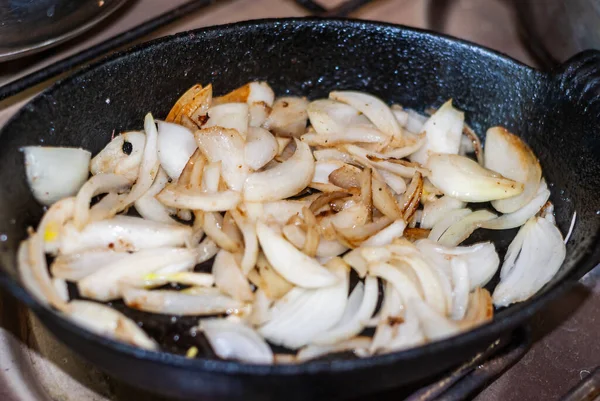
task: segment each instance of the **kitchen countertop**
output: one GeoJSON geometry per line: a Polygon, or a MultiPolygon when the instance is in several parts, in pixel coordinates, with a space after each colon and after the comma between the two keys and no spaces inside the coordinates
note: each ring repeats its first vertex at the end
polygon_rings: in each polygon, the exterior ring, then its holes
{"type": "MultiPolygon", "coordinates": [[[[557,400],[600,363],[600,343],[598,337],[600,310],[600,270],[598,266],[564,297],[550,305],[535,317],[532,323],[534,344],[524,358],[475,398],[479,401],[498,401],[557,400]]],[[[7,401],[51,400],[55,401],[152,400],[155,398],[114,382],[56,342],[30,314],[17,312],[24,310],[16,301],[0,294],[0,400],[7,401]]],[[[507,2],[496,0],[452,0],[446,16],[445,32],[501,51],[525,63],[533,65],[533,61],[520,44],[507,2]]],[[[31,57],[0,64],[0,85],[59,59],[95,44],[184,2],[180,0],[132,0],[124,7],[88,33],[79,38],[31,57]]],[[[164,28],[140,41],[199,27],[256,18],[302,16],[307,13],[290,0],[222,0],[208,9],[191,15],[164,28]]],[[[429,2],[424,0],[380,0],[356,12],[355,17],[396,23],[426,28],[429,2]]],[[[0,126],[25,102],[49,84],[45,83],[23,94],[0,102],[0,126]]],[[[386,400],[395,398],[391,391],[376,398],[386,400]]],[[[322,4],[336,5],[340,0],[321,0],[322,4]]]]}

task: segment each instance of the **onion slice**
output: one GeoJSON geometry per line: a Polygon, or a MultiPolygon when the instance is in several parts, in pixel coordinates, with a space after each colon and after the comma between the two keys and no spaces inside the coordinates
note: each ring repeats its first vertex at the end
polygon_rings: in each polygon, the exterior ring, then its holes
{"type": "Polygon", "coordinates": [[[150,220],[169,224],[174,222],[168,210],[161,202],[157,200],[155,196],[161,192],[169,182],[169,178],[163,169],[161,168],[156,177],[154,182],[148,191],[134,203],[135,209],[143,218],[150,220]]]}
{"type": "Polygon", "coordinates": [[[430,229],[434,227],[436,223],[446,216],[449,211],[460,209],[465,207],[466,203],[457,199],[445,195],[430,202],[425,203],[423,210],[423,213],[420,224],[420,228],[430,229]]]}
{"type": "Polygon", "coordinates": [[[296,356],[296,362],[304,362],[318,358],[325,355],[348,351],[353,351],[358,356],[364,356],[367,354],[371,341],[370,337],[362,336],[346,340],[335,344],[327,345],[309,345],[299,350],[296,356]]]}
{"type": "Polygon", "coordinates": [[[113,139],[91,160],[89,168],[92,175],[101,174],[115,174],[124,176],[133,182],[137,178],[145,146],[146,136],[143,132],[132,131],[125,132],[117,136],[113,139]]]}
{"type": "Polygon", "coordinates": [[[251,302],[254,297],[248,281],[237,263],[234,255],[224,250],[220,250],[217,254],[212,267],[212,272],[214,276],[216,286],[224,293],[239,301],[246,302],[251,302]]]}
{"type": "Polygon", "coordinates": [[[524,185],[504,177],[499,174],[481,167],[477,162],[463,156],[446,154],[434,154],[429,156],[427,166],[431,173],[429,177],[430,181],[445,194],[466,202],[484,202],[512,197],[518,195],[523,192],[524,185]]]}
{"type": "Polygon", "coordinates": [[[278,136],[291,137],[300,137],[304,132],[306,128],[308,116],[307,111],[308,102],[305,98],[295,97],[282,97],[276,99],[272,107],[271,113],[262,126],[278,136]]]}
{"type": "Polygon", "coordinates": [[[278,154],[278,143],[274,136],[268,131],[262,128],[256,127],[250,127],[248,133],[244,151],[246,164],[253,170],[258,170],[264,166],[278,154]]]}
{"type": "Polygon", "coordinates": [[[97,334],[108,337],[149,350],[157,350],[158,346],[135,322],[116,310],[104,305],[90,301],[74,300],[67,305],[63,310],[67,317],[75,323],[97,334]]]}
{"type": "Polygon", "coordinates": [[[205,335],[213,350],[218,356],[224,359],[233,359],[248,363],[261,364],[269,364],[273,363],[273,354],[270,347],[258,333],[243,323],[226,319],[203,319],[200,323],[199,328],[205,335]]]}
{"type": "Polygon", "coordinates": [[[156,197],[163,205],[180,209],[201,210],[207,212],[211,212],[226,211],[235,208],[241,200],[241,193],[233,190],[227,190],[220,192],[209,193],[196,189],[189,189],[178,186],[169,185],[162,190],[156,197]]]}
{"type": "Polygon", "coordinates": [[[513,303],[524,301],[536,293],[553,278],[559,269],[566,256],[566,248],[561,234],[557,227],[546,219],[539,217],[533,217],[523,226],[508,248],[501,272],[501,280],[495,289],[493,295],[494,304],[498,307],[507,306],[513,303]]]}
{"type": "Polygon", "coordinates": [[[50,205],[61,199],[75,195],[85,182],[88,176],[88,167],[90,163],[91,153],[84,149],[60,147],[36,146],[27,146],[22,148],[25,160],[25,168],[28,184],[36,200],[44,205],[50,205]]]}
{"type": "MultiPolygon", "coordinates": [[[[131,183],[126,177],[114,174],[99,174],[90,178],[81,188],[77,194],[73,222],[76,228],[80,230],[87,224],[90,218],[90,204],[93,197],[99,194],[110,192],[123,192],[131,187],[131,183]]],[[[104,218],[113,217],[109,215],[107,216],[101,216],[104,218]]]]}
{"type": "Polygon", "coordinates": [[[439,242],[444,245],[451,246],[455,246],[460,244],[472,234],[483,222],[495,219],[497,215],[487,210],[479,210],[467,215],[457,222],[451,225],[440,237],[438,241],[439,242]]]}
{"type": "Polygon", "coordinates": [[[158,129],[158,138],[157,142],[158,150],[158,158],[162,167],[170,178],[177,181],[188,161],[197,148],[193,133],[188,129],[180,125],[162,121],[157,121],[158,129]]]}
{"type": "Polygon", "coordinates": [[[274,201],[287,198],[296,194],[303,190],[311,181],[314,174],[315,165],[311,150],[309,146],[295,139],[296,143],[296,150],[293,156],[277,166],[267,170],[250,174],[246,180],[243,190],[244,201],[257,202],[274,201]]]}
{"type": "Polygon", "coordinates": [[[284,278],[288,281],[298,286],[306,288],[314,288],[330,286],[335,284],[339,281],[337,277],[317,262],[300,251],[264,223],[258,221],[257,226],[257,233],[260,244],[266,257],[275,270],[284,278]]]}

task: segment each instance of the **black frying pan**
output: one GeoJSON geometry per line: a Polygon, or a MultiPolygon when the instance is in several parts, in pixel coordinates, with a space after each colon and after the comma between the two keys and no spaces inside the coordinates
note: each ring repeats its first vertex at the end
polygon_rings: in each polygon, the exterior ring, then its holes
{"type": "MultiPolygon", "coordinates": [[[[166,395],[191,399],[328,399],[355,396],[412,383],[460,363],[528,319],[546,303],[562,293],[599,261],[600,201],[597,191],[600,187],[600,52],[587,52],[576,57],[551,74],[541,73],[499,54],[465,42],[399,26],[357,21],[305,19],[256,21],[189,32],[157,40],[109,58],[53,86],[24,107],[0,132],[0,230],[8,239],[0,244],[0,283],[32,309],[59,339],[112,375],[141,388],[166,395]],[[26,183],[20,146],[33,144],[81,146],[96,153],[108,142],[112,131],[142,127],[143,115],[149,111],[163,118],[180,94],[192,84],[212,82],[216,90],[223,93],[254,79],[268,80],[278,94],[289,93],[317,98],[334,89],[353,89],[373,92],[385,100],[421,110],[452,97],[457,107],[466,111],[468,122],[479,134],[497,123],[524,137],[538,156],[551,186],[558,225],[565,234],[574,209],[578,216],[563,268],[548,287],[528,301],[499,311],[491,323],[461,335],[407,351],[358,360],[332,359],[299,365],[255,366],[204,358],[189,360],[171,353],[147,352],[91,334],[38,305],[16,280],[15,252],[29,225],[36,225],[43,211],[33,199],[26,183]]],[[[506,247],[512,236],[493,234],[500,249],[506,247]]]]}

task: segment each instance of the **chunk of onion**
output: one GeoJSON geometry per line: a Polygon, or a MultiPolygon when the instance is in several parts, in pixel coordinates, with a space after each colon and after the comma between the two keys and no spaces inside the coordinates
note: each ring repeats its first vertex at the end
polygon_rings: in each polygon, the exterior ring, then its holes
{"type": "Polygon", "coordinates": [[[215,279],[215,285],[224,293],[229,295],[234,299],[245,302],[249,302],[253,300],[253,294],[250,285],[237,262],[234,255],[224,250],[220,250],[217,254],[212,267],[212,271],[215,279]]]}
{"type": "Polygon", "coordinates": [[[137,178],[145,146],[146,136],[143,132],[132,131],[125,132],[115,137],[90,161],[90,172],[94,175],[103,173],[108,174],[112,173],[124,176],[133,182],[137,178]],[[126,148],[131,146],[131,152],[126,148]],[[127,147],[123,146],[127,143],[127,147]],[[128,150],[125,153],[124,149],[128,150]]]}
{"type": "Polygon", "coordinates": [[[44,205],[50,205],[61,199],[75,195],[86,181],[88,176],[88,168],[92,154],[87,150],[76,148],[37,146],[27,146],[22,148],[25,160],[25,170],[28,184],[36,200],[44,205]]]}
{"type": "Polygon", "coordinates": [[[245,162],[251,169],[258,170],[264,166],[278,154],[278,145],[274,136],[268,131],[262,128],[256,127],[251,127],[248,132],[245,147],[245,162]]]}
{"type": "Polygon", "coordinates": [[[306,128],[308,116],[307,111],[308,102],[305,98],[295,97],[282,97],[276,99],[272,107],[271,113],[262,126],[278,136],[293,137],[300,137],[304,132],[306,128]]]}
{"type": "Polygon", "coordinates": [[[429,156],[427,166],[431,172],[429,178],[433,185],[440,189],[445,194],[466,202],[483,202],[507,198],[518,195],[523,192],[523,184],[507,179],[499,174],[481,167],[477,162],[463,156],[446,154],[434,154],[429,156]]]}
{"type": "Polygon", "coordinates": [[[161,166],[170,178],[177,181],[188,161],[197,148],[193,133],[188,129],[180,125],[162,121],[157,121],[158,129],[158,156],[161,166]]]}
{"type": "Polygon", "coordinates": [[[249,122],[249,106],[245,103],[226,103],[211,107],[208,111],[209,120],[201,128],[206,129],[212,127],[220,127],[237,131],[241,137],[245,139],[247,137],[249,122]]]}

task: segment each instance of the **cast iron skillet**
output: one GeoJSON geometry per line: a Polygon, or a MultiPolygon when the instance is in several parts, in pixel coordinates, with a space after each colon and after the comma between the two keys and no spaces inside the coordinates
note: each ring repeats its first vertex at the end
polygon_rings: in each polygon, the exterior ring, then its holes
{"type": "MultiPolygon", "coordinates": [[[[600,186],[600,53],[588,52],[575,57],[553,73],[542,73],[492,51],[462,41],[400,26],[348,20],[299,19],[254,21],[188,32],[154,41],[113,56],[53,86],[24,107],[0,132],[0,233],[4,234],[0,252],[0,283],[32,309],[60,340],[112,375],[141,388],[166,395],[191,399],[328,399],[355,396],[411,383],[460,363],[487,346],[493,340],[526,321],[547,302],[563,292],[600,260],[598,241],[600,225],[600,201],[596,192],[600,186]],[[573,235],[567,246],[567,260],[557,276],[538,296],[498,312],[492,323],[456,337],[403,352],[357,360],[335,359],[298,365],[256,366],[209,359],[188,360],[174,354],[145,351],[90,334],[36,303],[16,280],[15,255],[18,242],[25,237],[26,227],[37,224],[43,209],[33,200],[25,180],[20,146],[33,144],[80,146],[97,153],[109,140],[112,131],[142,127],[143,114],[151,110],[157,118],[163,118],[180,93],[196,82],[211,83],[221,94],[251,80],[268,80],[278,94],[289,93],[313,98],[325,96],[332,89],[367,90],[388,101],[419,109],[440,105],[445,99],[453,98],[456,106],[466,111],[469,123],[481,134],[491,125],[501,124],[525,138],[540,159],[545,176],[551,184],[558,225],[565,234],[574,210],[579,214],[573,235]]],[[[500,248],[504,248],[514,234],[496,237],[500,248]]]]}

